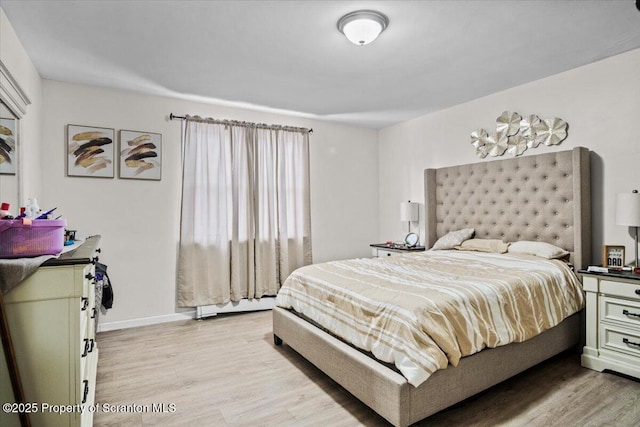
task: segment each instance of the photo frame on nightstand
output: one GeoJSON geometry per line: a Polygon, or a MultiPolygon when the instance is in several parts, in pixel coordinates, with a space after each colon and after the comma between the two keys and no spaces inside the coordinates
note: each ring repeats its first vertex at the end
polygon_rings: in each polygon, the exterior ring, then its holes
{"type": "Polygon", "coordinates": [[[612,268],[622,268],[625,263],[625,246],[615,245],[604,245],[602,253],[602,263],[603,267],[612,268]]]}

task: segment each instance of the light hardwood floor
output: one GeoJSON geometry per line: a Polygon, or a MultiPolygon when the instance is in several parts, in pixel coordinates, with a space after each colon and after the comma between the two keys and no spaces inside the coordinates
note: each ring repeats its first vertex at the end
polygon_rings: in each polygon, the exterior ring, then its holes
{"type": "MultiPolygon", "coordinates": [[[[102,333],[98,334],[100,354],[96,398],[100,404],[127,405],[175,404],[175,412],[155,413],[150,410],[145,413],[117,412],[113,413],[95,412],[94,426],[361,426],[385,426],[390,425],[287,346],[273,346],[270,311],[220,316],[202,321],[185,321],[102,333]]],[[[426,426],[640,426],[640,382],[614,374],[594,372],[580,367],[579,354],[567,352],[417,424],[426,426]]]]}

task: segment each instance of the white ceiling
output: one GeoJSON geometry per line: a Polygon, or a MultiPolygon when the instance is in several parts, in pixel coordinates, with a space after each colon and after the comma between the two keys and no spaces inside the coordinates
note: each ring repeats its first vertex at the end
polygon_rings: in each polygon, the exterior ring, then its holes
{"type": "Polygon", "coordinates": [[[110,1],[29,1],[0,0],[0,4],[43,78],[117,88],[291,114],[375,128],[380,128],[640,47],[640,14],[632,0],[542,1],[110,1]],[[351,44],[335,27],[339,17],[357,9],[374,9],[388,15],[391,24],[373,44],[362,47],[351,44]]]}

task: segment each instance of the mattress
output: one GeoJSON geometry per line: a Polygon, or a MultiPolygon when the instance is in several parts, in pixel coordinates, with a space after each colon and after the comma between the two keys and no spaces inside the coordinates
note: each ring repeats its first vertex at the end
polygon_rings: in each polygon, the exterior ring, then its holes
{"type": "Polygon", "coordinates": [[[372,354],[378,360],[395,365],[410,384],[417,386],[426,380],[432,373],[449,365],[457,366],[460,358],[476,353],[487,347],[492,348],[529,339],[554,326],[583,307],[584,301],[579,280],[565,262],[526,255],[483,253],[463,251],[429,251],[392,257],[336,261],[303,267],[291,274],[279,292],[276,301],[277,306],[295,310],[346,342],[372,354]]]}

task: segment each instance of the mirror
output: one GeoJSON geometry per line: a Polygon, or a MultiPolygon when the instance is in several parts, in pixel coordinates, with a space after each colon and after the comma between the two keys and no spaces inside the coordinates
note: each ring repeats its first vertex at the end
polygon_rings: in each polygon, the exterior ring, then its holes
{"type": "MultiPolygon", "coordinates": [[[[18,145],[18,119],[4,103],[0,102],[0,203],[10,203],[10,214],[15,215],[19,212],[20,194],[19,188],[18,145]]],[[[5,403],[24,401],[18,372],[12,348],[10,335],[4,312],[2,289],[0,289],[0,335],[2,346],[0,353],[0,402],[5,403]]],[[[7,411],[0,411],[0,426],[20,426],[29,425],[28,416],[7,411]]]]}
{"type": "MultiPolygon", "coordinates": [[[[32,103],[0,57],[0,111],[2,143],[2,163],[0,167],[0,201],[10,203],[10,213],[14,214],[19,211],[21,199],[21,142],[19,138],[20,118],[27,114],[27,106],[32,103]],[[9,137],[13,137],[12,141],[8,141],[9,137]]],[[[4,402],[24,402],[24,395],[12,345],[12,341],[7,324],[5,315],[2,290],[0,290],[0,336],[2,344],[2,357],[0,357],[0,399],[4,402]]],[[[18,414],[11,412],[0,411],[0,426],[31,426],[28,414],[24,411],[18,414]]]]}
{"type": "Polygon", "coordinates": [[[416,247],[419,241],[419,236],[415,233],[410,233],[406,235],[405,240],[405,244],[409,247],[416,247]]]}
{"type": "MultiPolygon", "coordinates": [[[[24,396],[15,358],[5,314],[3,302],[3,297],[0,290],[0,340],[2,344],[2,351],[0,351],[0,401],[4,404],[16,402],[24,402],[24,396]]],[[[4,410],[0,412],[0,425],[8,427],[30,426],[30,421],[26,412],[18,413],[4,410]]]]}
{"type": "Polygon", "coordinates": [[[20,166],[18,135],[19,122],[16,116],[12,112],[4,103],[0,102],[0,203],[9,203],[11,213],[16,216],[19,212],[20,202],[20,189],[19,180],[20,166]]]}

